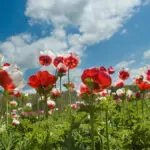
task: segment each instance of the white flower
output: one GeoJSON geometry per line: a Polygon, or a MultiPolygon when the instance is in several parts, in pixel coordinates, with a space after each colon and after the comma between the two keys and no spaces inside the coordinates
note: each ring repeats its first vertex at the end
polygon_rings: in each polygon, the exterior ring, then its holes
{"type": "Polygon", "coordinates": [[[12,126],[13,124],[15,126],[20,124],[20,121],[14,118],[12,122],[12,126]]]}
{"type": "Polygon", "coordinates": [[[14,107],[15,107],[19,104],[15,101],[13,100],[9,102],[10,105],[14,107]]]}
{"type": "Polygon", "coordinates": [[[98,97],[97,99],[98,101],[101,100],[107,100],[107,98],[103,96],[102,97],[98,97]]]}
{"type": "Polygon", "coordinates": [[[47,102],[48,107],[50,108],[54,108],[56,104],[53,100],[48,99],[47,102]]]}
{"type": "Polygon", "coordinates": [[[32,103],[26,103],[26,107],[31,108],[32,108],[32,103]]]}
{"type": "Polygon", "coordinates": [[[29,95],[29,93],[25,93],[25,96],[28,97],[29,95]]]}
{"type": "Polygon", "coordinates": [[[130,97],[133,95],[133,91],[129,90],[127,90],[126,94],[129,98],[130,97]]]}
{"type": "Polygon", "coordinates": [[[119,97],[120,96],[124,95],[125,93],[125,89],[123,88],[119,89],[116,91],[116,93],[119,97]]]}

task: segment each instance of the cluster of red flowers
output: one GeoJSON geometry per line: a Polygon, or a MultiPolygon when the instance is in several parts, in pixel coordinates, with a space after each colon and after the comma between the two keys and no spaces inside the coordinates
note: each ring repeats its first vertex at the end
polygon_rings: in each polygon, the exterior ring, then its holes
{"type": "Polygon", "coordinates": [[[111,67],[110,66],[107,70],[106,68],[102,66],[103,67],[97,68],[95,68],[85,69],[81,77],[81,79],[84,84],[81,84],[80,89],[80,96],[84,95],[84,93],[90,94],[91,92],[94,93],[100,92],[107,88],[111,85],[112,81],[111,76],[110,78],[110,74],[113,74],[115,72],[113,68],[111,67]]]}
{"type": "Polygon", "coordinates": [[[114,83],[114,86],[118,88],[122,88],[124,85],[124,81],[128,79],[130,75],[128,70],[122,69],[119,73],[119,77],[120,79],[114,83]]]}
{"type": "Polygon", "coordinates": [[[72,53],[68,54],[70,55],[64,56],[58,56],[53,60],[53,56],[55,56],[51,53],[53,52],[47,51],[43,51],[45,52],[41,52],[39,58],[39,63],[43,66],[48,66],[53,62],[53,65],[57,68],[59,66],[58,72],[60,69],[60,73],[61,71],[65,73],[66,71],[67,70],[63,68],[66,68],[73,69],[78,66],[79,62],[79,59],[76,54],[72,53]],[[59,64],[64,64],[60,66],[59,65],[59,64]]]}
{"type": "Polygon", "coordinates": [[[149,79],[150,75],[150,71],[149,69],[146,73],[146,80],[144,80],[144,78],[141,74],[137,79],[136,77],[135,82],[139,89],[143,91],[146,90],[150,89],[150,83],[149,85],[150,77],[149,79]]]}

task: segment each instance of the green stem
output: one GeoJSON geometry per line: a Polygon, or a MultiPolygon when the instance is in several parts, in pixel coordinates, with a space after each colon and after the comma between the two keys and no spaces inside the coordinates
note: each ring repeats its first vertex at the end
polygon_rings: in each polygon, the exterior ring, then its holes
{"type": "Polygon", "coordinates": [[[110,150],[109,141],[109,137],[108,124],[108,108],[105,113],[106,121],[106,132],[107,144],[107,150],[110,150]]]}
{"type": "MultiPolygon", "coordinates": [[[[91,150],[95,150],[95,143],[94,143],[94,104],[93,104],[93,101],[91,99],[92,98],[92,92],[91,93],[89,97],[89,102],[91,106],[91,110],[90,110],[90,126],[91,126],[91,150]]],[[[92,91],[92,90],[91,90],[92,91]]]]}
{"type": "MultiPolygon", "coordinates": [[[[39,107],[39,99],[37,97],[37,108],[38,120],[40,118],[40,114],[39,107]]],[[[41,95],[40,96],[41,98],[41,95]]]]}
{"type": "Polygon", "coordinates": [[[145,95],[143,91],[143,96],[141,102],[142,115],[142,120],[144,120],[144,99],[145,95]]]}
{"type": "Polygon", "coordinates": [[[68,67],[68,82],[70,82],[70,69],[68,67]]]}
{"type": "Polygon", "coordinates": [[[45,118],[48,119],[48,112],[47,99],[47,95],[46,94],[44,95],[45,99],[45,118]]]}
{"type": "Polygon", "coordinates": [[[62,77],[60,75],[60,92],[62,92],[62,82],[61,84],[62,80],[62,77]]]}
{"type": "Polygon", "coordinates": [[[90,114],[90,118],[91,132],[91,146],[92,150],[95,150],[94,137],[94,116],[93,109],[92,109],[90,114]]]}
{"type": "Polygon", "coordinates": [[[9,112],[8,107],[8,100],[6,98],[6,123],[8,127],[9,118],[8,120],[8,110],[9,112]]]}
{"type": "Polygon", "coordinates": [[[136,105],[137,117],[138,115],[138,99],[136,99],[136,105]]]}

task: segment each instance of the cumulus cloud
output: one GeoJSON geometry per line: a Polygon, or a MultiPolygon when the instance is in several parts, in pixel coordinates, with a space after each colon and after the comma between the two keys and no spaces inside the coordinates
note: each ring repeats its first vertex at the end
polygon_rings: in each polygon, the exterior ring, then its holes
{"type": "MultiPolygon", "coordinates": [[[[77,0],[73,1],[69,0],[27,0],[25,14],[29,19],[29,24],[33,26],[37,23],[40,24],[52,25],[54,27],[52,33],[42,38],[37,39],[29,33],[24,33],[17,35],[9,37],[5,42],[0,42],[0,49],[4,55],[6,59],[12,63],[16,63],[22,67],[26,68],[30,68],[39,67],[37,60],[40,51],[49,49],[56,54],[59,53],[64,53],[68,51],[72,51],[77,53],[78,55],[82,56],[84,52],[88,45],[92,45],[104,40],[111,38],[117,31],[121,29],[126,21],[135,13],[137,9],[145,4],[149,0],[85,0],[77,0]],[[73,33],[68,35],[66,29],[68,25],[70,25],[77,29],[78,29],[79,33],[73,33]]],[[[83,69],[77,69],[73,74],[73,80],[78,84],[80,81],[80,75],[83,69]]],[[[116,65],[116,67],[127,67],[135,62],[127,62],[123,61],[116,65]]],[[[44,36],[46,31],[42,31],[42,33],[44,36]]]]}
{"type": "Polygon", "coordinates": [[[144,52],[144,58],[146,59],[150,59],[150,49],[144,52]]]}
{"type": "Polygon", "coordinates": [[[0,43],[0,49],[8,60],[16,63],[24,67],[31,67],[29,68],[37,67],[38,65],[36,60],[40,50],[50,49],[55,53],[61,53],[65,51],[75,51],[81,56],[88,45],[95,44],[103,40],[109,39],[111,36],[121,28],[126,20],[132,16],[137,9],[136,8],[142,5],[143,0],[112,0],[78,0],[74,1],[66,0],[43,0],[39,1],[35,0],[27,0],[25,15],[30,18],[30,24],[32,21],[32,26],[35,23],[45,23],[53,25],[54,27],[52,34],[44,38],[36,39],[29,33],[22,33],[22,34],[9,37],[5,42],[0,43]],[[71,34],[67,35],[65,28],[68,26],[66,25],[71,25],[79,30],[79,34],[71,34]]]}
{"type": "Polygon", "coordinates": [[[127,68],[131,65],[135,63],[135,60],[132,60],[128,61],[122,61],[117,64],[116,64],[115,68],[118,69],[127,68]]]}
{"type": "Polygon", "coordinates": [[[64,30],[60,29],[55,29],[52,34],[51,36],[46,36],[48,37],[41,38],[35,41],[36,40],[31,40],[35,38],[32,37],[32,35],[25,33],[18,35],[9,37],[5,42],[1,43],[0,44],[0,49],[7,60],[13,62],[11,63],[16,63],[21,66],[25,68],[31,68],[38,67],[37,57],[39,56],[40,51],[45,50],[50,50],[56,54],[58,53],[62,53],[67,49],[67,45],[65,37],[65,33],[64,30]]]}

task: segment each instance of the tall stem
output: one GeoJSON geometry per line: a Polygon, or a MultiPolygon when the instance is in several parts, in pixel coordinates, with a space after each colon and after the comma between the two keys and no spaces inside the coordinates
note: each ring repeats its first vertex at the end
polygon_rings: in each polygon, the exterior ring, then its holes
{"type": "Polygon", "coordinates": [[[8,100],[6,98],[6,123],[8,127],[8,121],[9,123],[8,116],[8,110],[9,112],[8,107],[8,100]]]}
{"type": "Polygon", "coordinates": [[[107,150],[110,150],[109,141],[109,137],[108,124],[108,108],[105,113],[106,123],[106,132],[107,144],[107,150]]]}
{"type": "Polygon", "coordinates": [[[60,92],[62,92],[62,82],[61,84],[62,80],[62,77],[60,75],[60,92]]]}
{"type": "Polygon", "coordinates": [[[94,137],[94,116],[93,109],[92,109],[90,114],[90,118],[91,132],[91,146],[92,150],[95,150],[94,137]]]}
{"type": "Polygon", "coordinates": [[[70,82],[70,69],[68,67],[68,82],[70,82]]]}
{"type": "Polygon", "coordinates": [[[44,95],[45,99],[45,118],[48,119],[48,112],[47,99],[47,95],[46,94],[44,95]]]}
{"type": "Polygon", "coordinates": [[[141,110],[142,108],[142,120],[144,120],[144,101],[145,95],[143,91],[143,93],[141,103],[141,108],[142,106],[141,110]]]}
{"type": "MultiPolygon", "coordinates": [[[[37,108],[38,120],[40,118],[40,114],[39,107],[39,99],[37,97],[37,108]]],[[[40,94],[40,98],[42,98],[41,96],[40,94]]],[[[41,99],[41,100],[42,100],[43,99],[41,99]]]]}
{"type": "MultiPolygon", "coordinates": [[[[94,143],[94,104],[93,104],[93,101],[91,99],[92,98],[92,92],[91,93],[89,98],[89,102],[91,106],[91,110],[90,110],[90,126],[91,126],[91,150],[95,150],[95,143],[94,143]]],[[[92,91],[92,90],[91,90],[92,91]]]]}
{"type": "MultiPolygon", "coordinates": [[[[70,88],[68,90],[69,102],[70,106],[72,103],[71,97],[70,88]]],[[[68,85],[70,81],[70,69],[68,67],[68,85]]]]}
{"type": "Polygon", "coordinates": [[[136,105],[137,117],[138,115],[138,99],[136,99],[136,105]]]}

